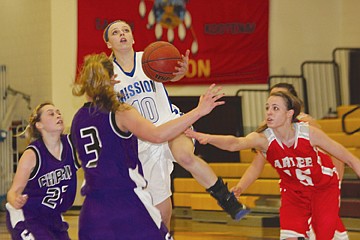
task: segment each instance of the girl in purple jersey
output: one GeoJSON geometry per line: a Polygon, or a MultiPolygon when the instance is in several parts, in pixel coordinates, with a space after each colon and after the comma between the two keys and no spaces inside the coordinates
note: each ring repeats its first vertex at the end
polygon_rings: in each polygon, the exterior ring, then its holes
{"type": "Polygon", "coordinates": [[[30,139],[30,143],[20,158],[12,184],[7,194],[7,227],[13,239],[49,239],[65,240],[69,239],[68,230],[69,225],[63,220],[62,213],[66,211],[72,206],[76,193],[76,172],[79,166],[69,136],[63,134],[64,126],[63,120],[60,111],[52,103],[44,103],[37,106],[31,115],[29,120],[29,124],[24,132],[30,139]]]}
{"type": "Polygon", "coordinates": [[[172,239],[161,219],[160,213],[152,204],[151,197],[147,190],[147,183],[143,176],[142,166],[138,158],[137,139],[134,135],[151,142],[160,143],[172,139],[185,130],[201,117],[211,112],[217,106],[225,103],[221,101],[216,101],[224,95],[218,93],[222,88],[215,88],[215,84],[211,85],[205,94],[201,96],[197,107],[183,116],[158,126],[154,125],[140,115],[136,109],[127,104],[118,101],[118,96],[114,91],[112,83],[115,77],[113,70],[113,62],[104,54],[94,54],[86,57],[78,79],[73,89],[74,95],[79,96],[85,95],[88,102],[75,114],[72,124],[71,132],[74,137],[74,143],[83,167],[85,175],[85,185],[82,190],[86,197],[80,213],[79,224],[79,239],[125,239],[129,240],[148,239],[172,239]]]}

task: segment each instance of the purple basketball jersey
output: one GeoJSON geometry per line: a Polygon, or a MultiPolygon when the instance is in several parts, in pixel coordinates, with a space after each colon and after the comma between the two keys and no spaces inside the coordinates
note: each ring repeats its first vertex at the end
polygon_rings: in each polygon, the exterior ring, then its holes
{"type": "Polygon", "coordinates": [[[77,161],[75,153],[71,144],[69,135],[61,135],[61,142],[63,147],[61,155],[61,159],[57,159],[50,153],[41,138],[33,142],[26,148],[33,150],[36,156],[36,165],[22,194],[28,194],[28,199],[25,205],[20,209],[16,209],[7,203],[7,227],[12,236],[12,239],[58,239],[65,240],[69,239],[67,231],[68,227],[67,223],[63,221],[61,214],[69,209],[72,205],[75,199],[77,183],[76,172],[80,166],[77,161]]]}
{"type": "Polygon", "coordinates": [[[90,103],[86,103],[74,116],[72,124],[71,132],[74,137],[74,143],[83,167],[86,183],[81,192],[86,195],[81,211],[79,221],[79,239],[155,239],[165,239],[164,229],[161,226],[161,218],[157,209],[152,206],[151,198],[148,192],[144,190],[147,184],[143,176],[142,168],[138,157],[137,138],[129,132],[122,132],[116,125],[114,113],[104,112],[92,107],[90,103]]]}

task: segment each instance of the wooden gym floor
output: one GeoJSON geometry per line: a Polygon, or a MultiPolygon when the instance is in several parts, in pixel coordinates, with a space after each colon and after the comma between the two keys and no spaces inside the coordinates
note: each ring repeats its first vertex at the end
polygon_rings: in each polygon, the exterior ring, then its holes
{"type": "MultiPolygon", "coordinates": [[[[279,229],[277,228],[246,227],[240,226],[232,226],[224,224],[212,223],[206,223],[198,222],[188,219],[172,218],[172,225],[171,229],[175,240],[266,240],[279,239],[279,229]]],[[[70,225],[69,231],[71,239],[76,240],[77,238],[78,217],[79,211],[69,211],[64,217],[70,225]]],[[[0,212],[0,240],[9,240],[11,239],[7,231],[5,221],[5,212],[0,212]]],[[[360,239],[360,232],[349,232],[350,239],[360,239]]]]}

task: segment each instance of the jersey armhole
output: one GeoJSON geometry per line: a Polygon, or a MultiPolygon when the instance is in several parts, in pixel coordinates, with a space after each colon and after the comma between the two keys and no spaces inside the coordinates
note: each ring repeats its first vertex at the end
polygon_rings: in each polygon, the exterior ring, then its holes
{"type": "Polygon", "coordinates": [[[67,139],[69,144],[71,148],[72,154],[74,160],[74,164],[77,170],[80,168],[81,168],[81,164],[78,157],[77,153],[74,146],[75,146],[72,139],[72,135],[70,133],[68,136],[67,134],[67,139]]]}
{"type": "Polygon", "coordinates": [[[29,177],[29,180],[31,180],[35,177],[38,172],[40,168],[40,155],[36,147],[32,146],[30,146],[26,149],[29,149],[33,151],[34,151],[36,158],[36,162],[35,166],[32,171],[29,177]]]}
{"type": "Polygon", "coordinates": [[[110,124],[114,132],[118,135],[123,138],[129,138],[133,135],[132,134],[129,130],[129,132],[124,132],[118,128],[117,124],[116,123],[115,117],[115,113],[111,112],[110,115],[110,124]]]}

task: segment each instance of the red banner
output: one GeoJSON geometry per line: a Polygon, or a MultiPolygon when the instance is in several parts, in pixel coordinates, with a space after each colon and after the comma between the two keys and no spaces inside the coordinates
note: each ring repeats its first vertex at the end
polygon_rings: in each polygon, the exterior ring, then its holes
{"type": "Polygon", "coordinates": [[[109,52],[102,38],[103,29],[112,21],[120,19],[130,24],[133,29],[135,43],[134,50],[141,51],[150,43],[159,40],[172,42],[183,55],[187,48],[191,50],[189,65],[189,70],[185,78],[178,82],[170,84],[207,84],[211,83],[236,84],[266,83],[268,76],[268,33],[269,11],[269,0],[166,0],[123,0],[119,1],[111,0],[78,0],[78,64],[82,63],[85,55],[92,53],[109,52]]]}

